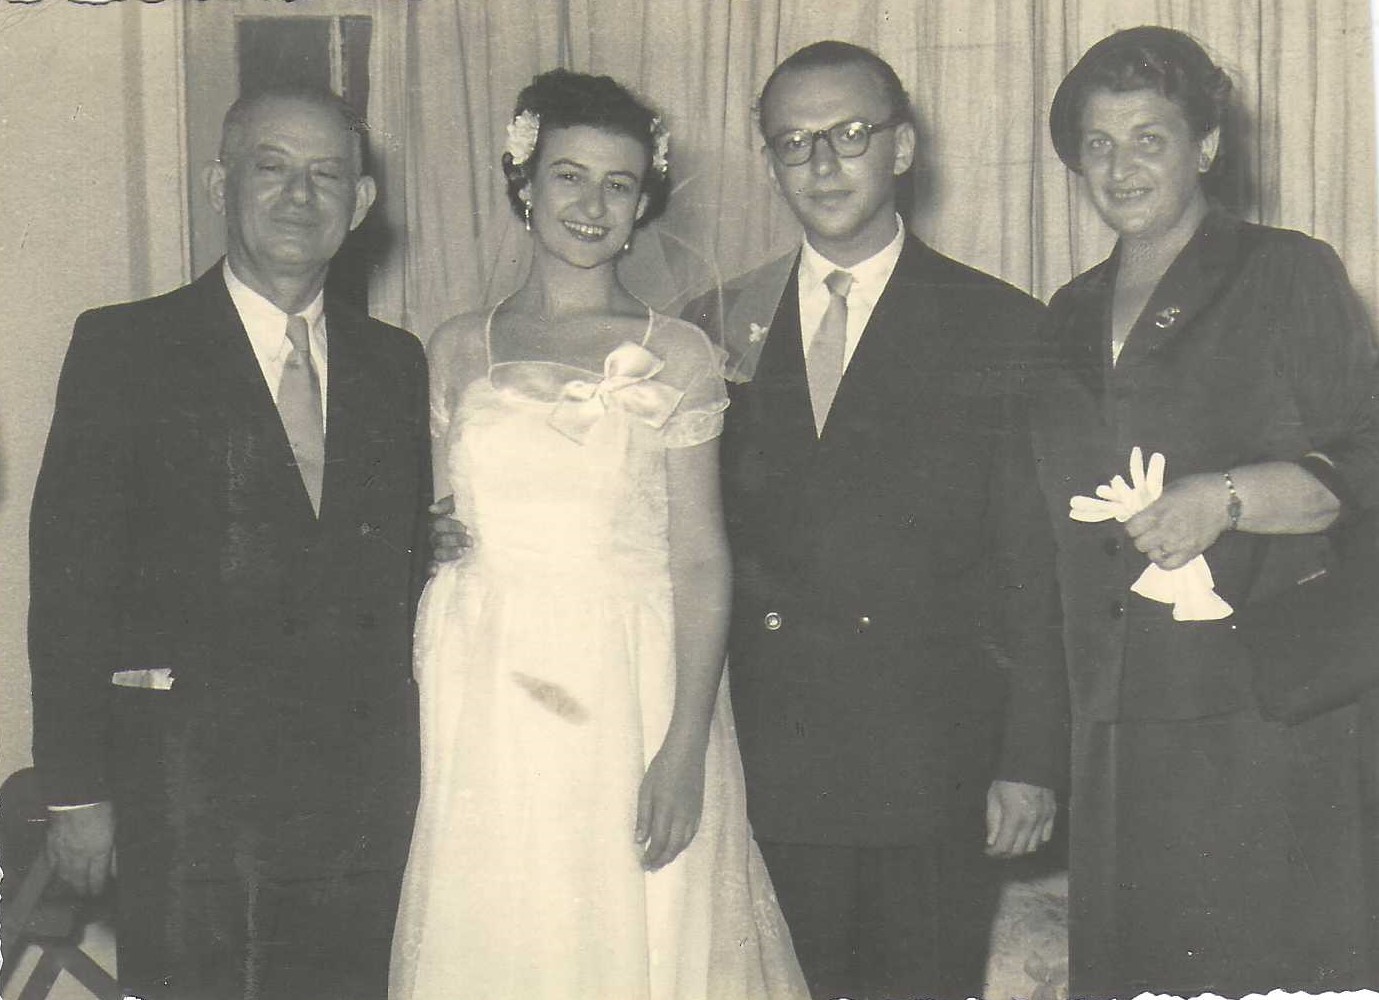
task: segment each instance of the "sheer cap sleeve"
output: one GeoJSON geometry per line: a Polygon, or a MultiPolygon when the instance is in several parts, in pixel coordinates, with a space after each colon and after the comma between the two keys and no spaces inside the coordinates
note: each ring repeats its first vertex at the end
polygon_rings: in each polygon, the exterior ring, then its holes
{"type": "Polygon", "coordinates": [[[701,329],[691,323],[658,314],[654,317],[647,343],[648,348],[665,362],[665,366],[657,377],[685,393],[663,429],[663,440],[667,448],[690,447],[716,438],[722,432],[724,412],[729,404],[723,375],[726,354],[711,342],[701,329]]]}

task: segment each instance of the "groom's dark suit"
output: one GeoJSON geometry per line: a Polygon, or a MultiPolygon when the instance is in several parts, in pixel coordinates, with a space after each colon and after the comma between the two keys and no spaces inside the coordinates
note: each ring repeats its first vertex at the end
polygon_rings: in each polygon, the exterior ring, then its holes
{"type": "MultiPolygon", "coordinates": [[[[944,257],[910,236],[848,365],[821,437],[814,429],[801,337],[796,272],[791,269],[774,313],[755,317],[755,341],[770,324],[752,380],[734,386],[722,445],[726,513],[735,571],[729,669],[753,828],[776,877],[791,857],[811,866],[818,855],[794,847],[920,849],[934,875],[979,869],[987,789],[994,777],[1054,788],[1066,755],[1066,696],[1056,621],[1051,534],[1037,491],[1019,386],[1040,305],[1016,289],[944,257]]],[[[938,951],[980,959],[992,898],[988,887],[974,883],[966,894],[976,913],[934,912],[934,926],[949,942],[938,951]]],[[[738,300],[775,301],[753,284],[784,274],[780,260],[724,290],[721,303],[700,302],[698,319],[714,327],[714,314],[745,324],[738,300]]],[[[952,903],[933,883],[913,886],[915,906],[941,910],[952,903]]],[[[739,330],[724,330],[728,342],[744,342],[739,330]]],[[[793,906],[781,888],[788,921],[793,906]]]]}
{"type": "Polygon", "coordinates": [[[424,536],[430,489],[425,356],[412,336],[327,300],[328,371],[325,470],[319,520],[314,513],[272,397],[217,266],[195,283],[158,298],[91,311],[79,318],[58,388],[56,412],[34,499],[30,636],[34,702],[34,756],[52,804],[115,801],[123,985],[182,996],[255,977],[254,964],[272,949],[270,896],[279,886],[309,882],[383,887],[374,902],[387,921],[408,842],[417,786],[416,704],[410,664],[411,623],[426,559],[424,536]],[[244,969],[202,968],[207,936],[246,933],[244,969]],[[167,690],[111,684],[122,671],[169,669],[175,680],[167,690]],[[216,926],[215,907],[226,909],[225,926],[216,926]]]}

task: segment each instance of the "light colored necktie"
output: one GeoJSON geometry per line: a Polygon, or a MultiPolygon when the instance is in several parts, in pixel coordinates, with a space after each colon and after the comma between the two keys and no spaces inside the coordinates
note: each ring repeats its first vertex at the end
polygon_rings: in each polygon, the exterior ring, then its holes
{"type": "Polygon", "coordinates": [[[308,324],[303,316],[293,315],[288,317],[285,333],[293,349],[286,360],[278,389],[277,406],[299,470],[315,511],[319,514],[324,468],[324,438],[320,384],[310,357],[308,324]]]}
{"type": "Polygon", "coordinates": [[[821,434],[843,374],[848,314],[846,297],[853,283],[853,277],[848,271],[834,270],[823,281],[829,292],[829,302],[812,340],[806,358],[806,368],[813,412],[817,433],[821,434]]]}

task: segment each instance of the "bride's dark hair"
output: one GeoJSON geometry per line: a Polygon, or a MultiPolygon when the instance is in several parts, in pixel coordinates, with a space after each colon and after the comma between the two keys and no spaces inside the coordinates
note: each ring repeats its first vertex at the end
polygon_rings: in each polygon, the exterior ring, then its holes
{"type": "Polygon", "coordinates": [[[611,77],[590,75],[556,68],[538,75],[518,96],[513,119],[529,110],[540,118],[536,146],[524,163],[514,163],[511,153],[503,152],[502,161],[510,204],[520,218],[526,208],[520,193],[530,180],[542,150],[542,139],[551,129],[578,126],[587,126],[625,135],[641,143],[647,151],[647,166],[642,175],[641,188],[647,199],[647,208],[635,225],[645,225],[663,213],[667,205],[670,188],[669,170],[656,169],[653,164],[658,137],[664,133],[658,114],[611,77]]]}

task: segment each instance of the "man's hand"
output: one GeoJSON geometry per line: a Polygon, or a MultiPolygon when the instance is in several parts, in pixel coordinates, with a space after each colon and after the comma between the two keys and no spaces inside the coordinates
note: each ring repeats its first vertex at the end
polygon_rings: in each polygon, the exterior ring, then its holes
{"type": "Polygon", "coordinates": [[[430,573],[433,577],[442,564],[458,560],[472,544],[472,540],[463,524],[452,517],[455,508],[453,496],[447,496],[433,503],[428,509],[431,515],[430,530],[430,539],[432,546],[432,557],[429,564],[430,573]]]}
{"type": "Polygon", "coordinates": [[[992,783],[988,792],[986,853],[990,856],[1009,858],[1031,853],[1051,839],[1056,811],[1056,798],[1051,789],[1025,783],[997,780],[992,783]]]}
{"type": "Polygon", "coordinates": [[[95,895],[101,892],[114,867],[114,815],[112,802],[99,802],[84,807],[49,811],[49,828],[46,848],[49,859],[62,879],[83,895],[95,895]]]}

